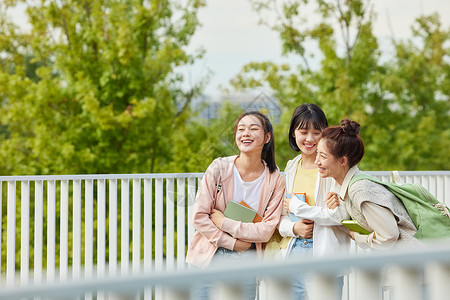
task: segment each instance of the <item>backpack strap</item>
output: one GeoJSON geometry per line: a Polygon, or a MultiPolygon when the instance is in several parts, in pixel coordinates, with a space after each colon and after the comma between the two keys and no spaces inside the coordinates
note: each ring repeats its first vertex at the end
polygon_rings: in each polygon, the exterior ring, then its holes
{"type": "Polygon", "coordinates": [[[215,184],[216,190],[216,194],[218,194],[222,188],[221,175],[220,170],[218,167],[216,170],[216,180],[215,184]]]}
{"type": "Polygon", "coordinates": [[[398,171],[392,171],[391,174],[391,182],[394,182],[396,184],[401,184],[401,178],[398,171]]]}
{"type": "MultiPolygon", "coordinates": [[[[373,182],[377,183],[385,187],[403,202],[403,196],[410,197],[411,192],[403,189],[401,184],[399,184],[397,176],[399,177],[397,170],[391,173],[391,179],[395,182],[383,182],[372,176],[367,174],[362,173],[354,175],[350,181],[349,188],[356,182],[360,180],[369,180],[373,182]]],[[[432,206],[436,207],[445,216],[450,217],[450,209],[446,205],[441,203],[434,197],[424,188],[420,185],[410,184],[411,187],[414,188],[418,197],[427,201],[432,206]]]]}
{"type": "Polygon", "coordinates": [[[376,183],[383,185],[384,185],[384,183],[380,181],[376,178],[370,175],[363,173],[359,173],[361,174],[357,174],[352,177],[349,184],[349,188],[356,182],[360,180],[369,180],[376,183]]]}
{"type": "MultiPolygon", "coordinates": [[[[378,183],[385,186],[389,185],[390,184],[388,183],[383,182],[372,176],[364,173],[362,173],[354,175],[349,184],[349,187],[357,181],[365,179],[368,180],[378,183]]],[[[402,181],[398,171],[392,171],[390,177],[391,181],[390,183],[395,183],[393,184],[402,185],[402,181]]]]}

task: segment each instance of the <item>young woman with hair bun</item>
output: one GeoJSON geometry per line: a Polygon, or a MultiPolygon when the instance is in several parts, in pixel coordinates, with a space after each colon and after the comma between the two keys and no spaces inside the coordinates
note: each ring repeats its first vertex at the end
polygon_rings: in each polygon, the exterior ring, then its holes
{"type": "Polygon", "coordinates": [[[319,169],[319,175],[323,178],[332,177],[341,186],[338,196],[342,199],[351,218],[356,220],[371,233],[365,234],[350,231],[350,235],[361,248],[386,249],[397,247],[416,247],[422,243],[415,238],[416,229],[404,206],[397,197],[381,185],[369,180],[359,180],[349,187],[350,180],[357,174],[361,173],[357,166],[364,155],[364,144],[359,134],[360,126],[357,122],[347,119],[342,119],[340,126],[334,126],[324,129],[318,148],[315,163],[319,169]]]}

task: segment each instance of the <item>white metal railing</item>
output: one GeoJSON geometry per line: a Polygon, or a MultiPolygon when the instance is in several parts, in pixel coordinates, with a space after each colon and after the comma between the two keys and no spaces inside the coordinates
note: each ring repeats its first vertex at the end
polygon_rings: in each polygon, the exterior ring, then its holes
{"type": "MultiPolygon", "coordinates": [[[[193,233],[193,229],[189,221],[197,187],[203,173],[186,173],[178,174],[76,175],[46,176],[0,176],[0,225],[2,257],[0,261],[2,284],[7,287],[18,287],[33,283],[51,282],[70,278],[77,279],[95,275],[100,278],[108,276],[140,274],[142,272],[180,271],[185,269],[185,249],[193,233]]],[[[450,171],[407,171],[399,173],[406,182],[420,183],[439,199],[450,206],[450,171]]],[[[388,181],[390,172],[368,172],[383,180],[388,181]]],[[[156,299],[162,299],[162,291],[157,289],[153,292],[156,299]]],[[[100,293],[98,299],[103,297],[100,293]]]]}
{"type": "Polygon", "coordinates": [[[359,254],[355,256],[337,254],[333,256],[311,259],[294,259],[286,261],[258,262],[252,259],[233,263],[227,260],[226,264],[212,266],[207,269],[153,272],[144,271],[126,276],[119,275],[108,278],[80,278],[76,280],[66,280],[27,285],[21,288],[6,287],[0,291],[0,300],[22,299],[35,297],[55,299],[75,299],[84,294],[106,291],[111,299],[134,299],[135,295],[149,287],[159,287],[164,291],[165,299],[175,300],[182,299],[190,299],[192,289],[198,282],[212,282],[212,299],[245,299],[243,293],[239,288],[241,282],[257,277],[262,278],[271,287],[262,299],[292,299],[289,286],[292,278],[301,272],[308,275],[310,283],[310,300],[340,300],[336,288],[337,276],[342,270],[351,268],[352,274],[357,273],[358,281],[352,288],[353,298],[372,300],[385,299],[408,300],[448,300],[448,283],[450,279],[450,241],[442,242],[424,248],[359,254]],[[383,283],[387,272],[389,276],[389,286],[383,283]],[[384,269],[388,265],[389,273],[384,269]]]}

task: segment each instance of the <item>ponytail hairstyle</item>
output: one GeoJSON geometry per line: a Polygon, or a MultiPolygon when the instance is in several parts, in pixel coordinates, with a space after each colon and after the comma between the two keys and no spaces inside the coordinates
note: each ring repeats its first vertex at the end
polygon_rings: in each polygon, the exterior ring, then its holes
{"type": "Polygon", "coordinates": [[[272,173],[276,171],[277,167],[275,160],[275,145],[274,140],[273,127],[270,121],[267,116],[258,111],[251,111],[243,113],[239,116],[235,123],[234,128],[234,138],[236,138],[236,134],[239,121],[244,117],[250,115],[257,117],[260,121],[262,125],[264,132],[264,137],[268,133],[270,133],[270,139],[263,147],[261,155],[261,159],[265,161],[269,169],[269,172],[272,173]]]}
{"type": "Polygon", "coordinates": [[[322,133],[322,139],[326,144],[328,149],[333,156],[337,158],[346,157],[348,161],[349,168],[350,168],[358,164],[364,156],[364,144],[359,134],[360,126],[357,122],[347,119],[341,120],[340,126],[334,126],[326,128],[322,133]]]}
{"type": "Polygon", "coordinates": [[[297,107],[294,111],[291,119],[289,133],[289,144],[292,149],[297,152],[300,151],[294,136],[295,130],[300,129],[304,129],[308,130],[309,126],[313,126],[317,130],[323,131],[328,126],[328,122],[326,117],[322,109],[318,105],[310,103],[306,103],[297,107]]]}

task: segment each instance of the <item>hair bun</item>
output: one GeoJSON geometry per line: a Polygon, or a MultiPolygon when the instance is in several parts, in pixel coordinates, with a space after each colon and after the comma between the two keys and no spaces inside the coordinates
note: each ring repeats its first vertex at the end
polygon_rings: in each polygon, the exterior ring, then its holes
{"type": "Polygon", "coordinates": [[[360,127],[359,123],[356,122],[349,119],[342,119],[340,125],[343,133],[348,135],[351,136],[356,136],[358,133],[359,135],[360,127]]]}

